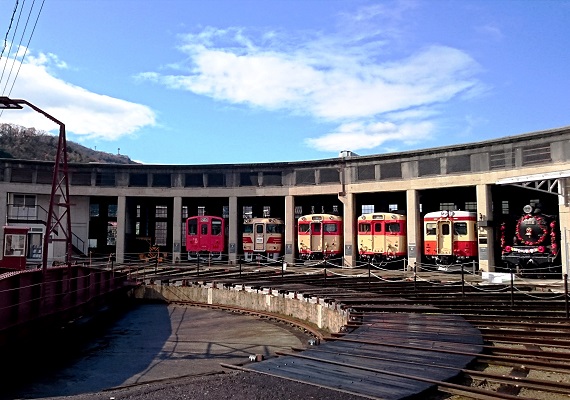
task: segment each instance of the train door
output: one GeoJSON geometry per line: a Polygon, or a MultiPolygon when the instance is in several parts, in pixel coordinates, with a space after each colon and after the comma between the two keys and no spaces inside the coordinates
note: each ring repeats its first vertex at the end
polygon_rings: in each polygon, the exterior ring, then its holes
{"type": "Polygon", "coordinates": [[[381,222],[375,222],[373,225],[373,230],[371,247],[374,253],[383,253],[385,246],[385,238],[382,227],[383,223],[381,222]]]}
{"type": "Polygon", "coordinates": [[[310,244],[311,251],[321,251],[323,250],[322,243],[322,223],[320,222],[312,222],[311,225],[311,237],[310,241],[311,245],[310,244]]]}
{"type": "Polygon", "coordinates": [[[254,226],[254,233],[255,231],[254,238],[255,236],[254,245],[254,251],[264,251],[265,249],[265,235],[264,224],[262,223],[255,223],[254,226]]]}
{"type": "Polygon", "coordinates": [[[199,237],[198,238],[199,246],[200,250],[207,250],[210,238],[209,235],[209,222],[208,218],[201,218],[200,221],[199,237]]]}
{"type": "Polygon", "coordinates": [[[441,255],[451,255],[453,248],[452,221],[447,220],[442,221],[438,221],[438,227],[437,225],[438,233],[438,244],[437,253],[441,255]]]}

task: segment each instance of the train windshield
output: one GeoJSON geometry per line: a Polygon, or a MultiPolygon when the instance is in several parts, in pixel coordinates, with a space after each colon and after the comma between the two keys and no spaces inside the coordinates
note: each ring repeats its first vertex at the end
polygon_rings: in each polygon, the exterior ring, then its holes
{"type": "Polygon", "coordinates": [[[188,234],[191,235],[197,235],[197,231],[198,227],[196,218],[188,221],[188,234]]]}
{"type": "Polygon", "coordinates": [[[309,232],[310,226],[309,224],[300,224],[299,227],[299,232],[304,233],[305,233],[309,232]]]}
{"type": "Polygon", "coordinates": [[[267,224],[266,227],[266,232],[269,233],[283,233],[283,225],[281,224],[267,224]]]}
{"type": "Polygon", "coordinates": [[[264,229],[263,228],[263,224],[257,224],[256,227],[256,233],[261,234],[262,234],[264,229]]]}
{"type": "Polygon", "coordinates": [[[371,224],[369,223],[363,223],[359,224],[359,232],[371,232],[371,224]]]}
{"type": "Polygon", "coordinates": [[[378,222],[374,224],[374,232],[377,233],[383,232],[382,231],[382,223],[378,222]]]}
{"type": "Polygon", "coordinates": [[[393,233],[397,233],[401,231],[399,223],[386,223],[386,231],[389,232],[393,233]]]}
{"type": "Polygon", "coordinates": [[[243,227],[243,233],[253,233],[253,224],[244,224],[243,227]]]}
{"type": "Polygon", "coordinates": [[[325,223],[323,227],[324,232],[337,232],[337,224],[333,223],[325,223]]]}
{"type": "Polygon", "coordinates": [[[436,234],[436,224],[434,223],[426,223],[426,235],[431,236],[433,235],[434,237],[436,234]]]}
{"type": "Polygon", "coordinates": [[[221,235],[222,227],[222,225],[221,221],[215,220],[213,220],[212,223],[212,235],[221,235]]]}
{"type": "Polygon", "coordinates": [[[454,230],[454,234],[457,235],[467,235],[468,232],[466,231],[468,230],[466,222],[456,222],[453,224],[454,230]]]}
{"type": "Polygon", "coordinates": [[[203,235],[207,235],[208,233],[208,225],[206,224],[201,224],[201,234],[203,235]]]}

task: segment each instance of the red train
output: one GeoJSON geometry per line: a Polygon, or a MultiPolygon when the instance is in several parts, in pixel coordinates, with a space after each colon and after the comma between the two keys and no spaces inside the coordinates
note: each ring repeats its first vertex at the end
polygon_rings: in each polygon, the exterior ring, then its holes
{"type": "Polygon", "coordinates": [[[200,255],[208,256],[214,259],[221,259],[225,249],[225,224],[223,218],[215,216],[193,216],[186,220],[185,238],[186,240],[186,249],[188,253],[188,259],[195,259],[200,255]]]}
{"type": "Polygon", "coordinates": [[[559,244],[560,236],[558,231],[556,219],[551,216],[543,214],[539,207],[534,207],[531,205],[526,205],[523,209],[524,214],[515,222],[514,230],[505,223],[501,225],[501,239],[502,260],[511,265],[516,266],[517,270],[528,270],[532,268],[543,267],[548,268],[552,267],[559,254],[559,244]],[[509,237],[506,236],[510,233],[509,237]]]}
{"type": "Polygon", "coordinates": [[[428,260],[433,260],[436,264],[447,265],[458,263],[468,262],[476,259],[478,255],[477,236],[477,228],[476,213],[467,211],[437,211],[424,214],[424,254],[428,260]]]}

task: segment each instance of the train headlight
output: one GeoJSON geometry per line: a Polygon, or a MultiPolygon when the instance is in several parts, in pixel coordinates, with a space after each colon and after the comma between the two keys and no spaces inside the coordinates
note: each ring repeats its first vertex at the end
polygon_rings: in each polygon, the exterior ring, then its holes
{"type": "Polygon", "coordinates": [[[538,252],[543,253],[545,252],[545,247],[543,246],[538,246],[538,252]]]}

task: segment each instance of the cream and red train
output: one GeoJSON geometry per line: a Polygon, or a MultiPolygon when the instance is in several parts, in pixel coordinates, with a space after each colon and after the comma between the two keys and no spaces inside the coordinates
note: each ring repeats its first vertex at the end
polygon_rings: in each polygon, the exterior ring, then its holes
{"type": "Polygon", "coordinates": [[[376,213],[370,213],[361,215],[358,219],[357,225],[358,229],[358,239],[357,239],[359,255],[359,259],[369,262],[380,262],[391,261],[404,258],[407,254],[406,218],[403,214],[378,212],[376,213]]]}
{"type": "Polygon", "coordinates": [[[283,220],[278,218],[246,218],[243,223],[242,242],[245,261],[252,261],[255,255],[272,260],[276,260],[283,254],[284,232],[285,226],[283,220]]]}
{"type": "Polygon", "coordinates": [[[455,263],[462,263],[471,261],[476,259],[478,254],[477,237],[477,226],[476,213],[467,211],[437,211],[424,214],[424,254],[428,260],[434,261],[437,264],[443,264],[447,265],[455,263]]]}
{"type": "Polygon", "coordinates": [[[323,213],[321,214],[311,214],[302,216],[298,218],[297,237],[299,256],[303,259],[326,259],[338,257],[342,255],[343,244],[343,226],[342,217],[336,215],[323,213]]]}

